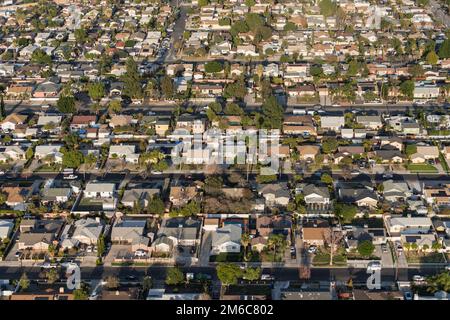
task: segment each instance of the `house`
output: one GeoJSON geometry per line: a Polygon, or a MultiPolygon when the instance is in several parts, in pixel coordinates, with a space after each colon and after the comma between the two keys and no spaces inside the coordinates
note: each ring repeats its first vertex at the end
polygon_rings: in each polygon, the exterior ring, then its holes
{"type": "Polygon", "coordinates": [[[114,128],[122,126],[126,126],[130,125],[133,119],[133,117],[129,115],[113,115],[110,120],[109,125],[112,128],[114,128]]]}
{"type": "Polygon", "coordinates": [[[406,182],[402,182],[398,181],[394,182],[393,180],[387,180],[382,182],[383,190],[383,195],[384,199],[390,202],[404,201],[412,195],[412,192],[406,182]]]}
{"type": "Polygon", "coordinates": [[[438,147],[436,146],[421,145],[417,145],[417,149],[416,153],[423,156],[423,158],[427,160],[430,159],[435,159],[439,158],[439,154],[440,155],[438,147]]]}
{"type": "Polygon", "coordinates": [[[441,184],[443,185],[433,186],[426,186],[423,190],[423,194],[424,198],[428,204],[433,205],[435,205],[441,207],[446,207],[450,206],[450,184],[441,184]]]}
{"type": "Polygon", "coordinates": [[[320,153],[320,147],[316,145],[301,145],[296,147],[299,154],[299,158],[300,160],[309,161],[314,161],[316,156],[320,153]]]}
{"type": "Polygon", "coordinates": [[[1,192],[7,195],[5,203],[7,205],[15,210],[25,211],[27,206],[26,207],[26,202],[30,197],[32,192],[32,188],[30,187],[7,186],[1,187],[1,192]]]}
{"type": "Polygon", "coordinates": [[[112,228],[111,235],[111,240],[114,244],[131,245],[131,251],[135,251],[140,249],[145,251],[149,251],[150,238],[145,235],[145,229],[148,221],[144,220],[125,219],[119,218],[115,223],[112,228]]]}
{"type": "Polygon", "coordinates": [[[435,234],[431,233],[432,234],[428,234],[416,233],[418,234],[410,233],[406,233],[408,234],[403,234],[400,236],[400,240],[404,247],[408,248],[409,245],[410,246],[415,246],[420,250],[428,251],[432,251],[433,244],[436,242],[436,238],[435,234]],[[405,246],[406,243],[408,246],[405,246]]]}
{"type": "Polygon", "coordinates": [[[157,233],[156,239],[152,246],[154,246],[156,251],[163,252],[169,252],[173,248],[177,246],[196,246],[200,241],[200,233],[202,221],[198,219],[181,217],[163,219],[160,228],[157,233]]]}
{"type": "Polygon", "coordinates": [[[257,217],[256,222],[256,228],[258,235],[262,237],[267,238],[272,234],[279,234],[284,236],[289,242],[290,238],[292,223],[292,219],[287,216],[280,216],[282,215],[272,216],[262,215],[257,217]]]}
{"type": "Polygon", "coordinates": [[[325,220],[314,219],[313,221],[308,221],[303,223],[302,230],[302,237],[303,241],[309,245],[313,245],[322,246],[325,244],[325,240],[327,236],[331,231],[329,223],[325,220]]]}
{"type": "Polygon", "coordinates": [[[12,113],[5,117],[5,119],[1,122],[1,126],[2,130],[6,131],[11,130],[9,131],[14,131],[18,125],[23,125],[28,117],[25,115],[21,115],[16,113],[12,113]]]}
{"type": "Polygon", "coordinates": [[[14,145],[12,146],[0,146],[0,162],[4,162],[21,160],[25,160],[26,158],[26,152],[19,146],[14,145]]]}
{"type": "Polygon", "coordinates": [[[170,121],[165,119],[158,119],[156,122],[155,127],[155,131],[158,136],[165,136],[170,127],[170,121]]]}
{"type": "Polygon", "coordinates": [[[402,163],[404,160],[404,155],[398,150],[386,150],[382,149],[380,150],[375,150],[375,155],[379,160],[380,158],[381,163],[402,163]]]}
{"type": "Polygon", "coordinates": [[[384,125],[383,124],[381,120],[381,116],[357,116],[356,121],[357,123],[362,125],[367,128],[369,128],[375,130],[380,128],[384,125]]]}
{"type": "Polygon", "coordinates": [[[290,196],[289,190],[286,183],[278,183],[276,184],[266,184],[258,186],[258,194],[264,197],[267,206],[287,206],[289,202],[290,196]]]}
{"type": "Polygon", "coordinates": [[[52,202],[57,203],[63,203],[67,202],[70,198],[73,192],[71,188],[61,188],[54,187],[50,188],[45,188],[42,192],[42,196],[41,201],[44,203],[52,202]]]}
{"type": "Polygon", "coordinates": [[[302,192],[304,196],[304,201],[308,207],[324,209],[328,209],[330,204],[330,195],[328,187],[320,187],[313,184],[309,184],[303,187],[302,192]]]}
{"type": "Polygon", "coordinates": [[[370,228],[367,226],[352,226],[351,229],[346,232],[345,241],[347,246],[347,250],[357,249],[358,245],[359,244],[364,241],[370,241],[373,245],[378,245],[386,243],[386,234],[384,228],[370,228]]]}
{"type": "Polygon", "coordinates": [[[345,126],[345,120],[344,116],[321,116],[320,119],[320,125],[322,129],[328,129],[334,131],[339,131],[341,128],[345,126]]]}
{"type": "Polygon", "coordinates": [[[135,152],[136,146],[134,145],[111,145],[109,151],[109,158],[115,159],[119,158],[120,159],[124,159],[126,163],[130,163],[137,164],[139,159],[139,154],[135,152]]]}
{"type": "Polygon", "coordinates": [[[85,128],[95,125],[95,124],[97,120],[97,116],[93,115],[74,115],[72,119],[70,126],[70,130],[74,131],[85,128]]]}
{"type": "Polygon", "coordinates": [[[401,233],[422,233],[426,234],[429,233],[433,225],[431,219],[427,217],[386,217],[385,220],[386,228],[391,237],[398,235],[401,233]]]}
{"type": "Polygon", "coordinates": [[[37,85],[33,93],[33,98],[43,99],[50,98],[57,98],[59,93],[61,89],[61,85],[50,81],[46,81],[37,85]]]}
{"type": "Polygon", "coordinates": [[[180,207],[186,204],[197,196],[197,188],[193,186],[189,186],[185,187],[181,186],[173,186],[170,188],[170,192],[169,199],[170,201],[174,207],[180,207]]]}
{"type": "Polygon", "coordinates": [[[58,163],[62,163],[62,159],[63,155],[60,151],[60,150],[62,146],[60,145],[39,145],[35,147],[35,151],[34,155],[35,159],[41,160],[44,159],[50,159],[55,162],[58,163]]]}
{"type": "Polygon", "coordinates": [[[19,250],[30,249],[36,251],[48,251],[49,246],[58,242],[56,240],[59,235],[64,224],[63,220],[46,220],[26,219],[21,222],[19,228],[21,233],[19,238],[17,242],[19,250]]]}
{"type": "Polygon", "coordinates": [[[52,115],[40,115],[38,119],[37,126],[43,127],[52,125],[53,126],[58,126],[60,125],[62,120],[62,116],[52,115]]]}
{"type": "Polygon", "coordinates": [[[90,198],[110,198],[114,197],[116,187],[114,183],[91,182],[90,183],[89,181],[86,185],[84,192],[85,197],[90,198]]]}
{"type": "Polygon", "coordinates": [[[67,230],[67,233],[63,232],[63,234],[61,237],[61,247],[66,248],[78,247],[80,244],[88,246],[89,245],[97,245],[99,239],[103,232],[104,224],[100,222],[100,219],[87,218],[76,221],[71,225],[66,226],[67,230]]]}
{"type": "Polygon", "coordinates": [[[11,233],[14,228],[14,220],[10,219],[0,219],[0,241],[3,241],[4,239],[8,239],[11,233]]]}
{"type": "Polygon", "coordinates": [[[250,245],[253,251],[261,252],[266,248],[268,243],[268,239],[266,237],[258,236],[257,237],[253,237],[250,242],[250,245]]]}
{"type": "Polygon", "coordinates": [[[338,194],[340,199],[345,203],[356,204],[360,207],[368,207],[373,208],[377,206],[378,201],[378,197],[376,193],[371,189],[352,185],[354,186],[343,186],[338,189],[338,194]]]}
{"type": "Polygon", "coordinates": [[[221,253],[240,253],[241,249],[241,242],[242,230],[241,226],[233,224],[228,224],[223,227],[218,229],[212,233],[212,242],[211,247],[212,245],[211,254],[213,255],[217,255],[221,253]]]}
{"type": "Polygon", "coordinates": [[[134,207],[137,203],[142,207],[146,207],[151,199],[155,196],[160,194],[160,188],[137,188],[133,187],[133,188],[125,190],[122,197],[121,202],[124,206],[129,207],[134,207]]]}

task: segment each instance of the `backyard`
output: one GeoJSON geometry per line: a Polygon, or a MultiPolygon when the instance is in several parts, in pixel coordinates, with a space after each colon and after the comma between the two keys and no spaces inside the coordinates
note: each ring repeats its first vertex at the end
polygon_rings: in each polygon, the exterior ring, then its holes
{"type": "Polygon", "coordinates": [[[408,263],[416,264],[423,263],[445,263],[446,261],[445,255],[443,253],[435,252],[429,252],[431,253],[420,251],[410,251],[412,250],[405,252],[405,255],[408,263]]]}

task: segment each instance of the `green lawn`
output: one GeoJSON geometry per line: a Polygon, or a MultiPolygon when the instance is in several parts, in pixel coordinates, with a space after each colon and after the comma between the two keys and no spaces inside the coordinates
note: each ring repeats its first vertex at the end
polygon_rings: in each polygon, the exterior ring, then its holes
{"type": "Polygon", "coordinates": [[[436,173],[438,172],[437,168],[429,164],[409,164],[408,166],[407,164],[407,169],[411,171],[412,172],[421,172],[436,173]]]}
{"type": "Polygon", "coordinates": [[[446,260],[443,254],[438,252],[426,253],[411,251],[404,253],[406,254],[406,258],[408,263],[444,263],[447,261],[446,260]]]}
{"type": "Polygon", "coordinates": [[[439,154],[439,160],[444,170],[448,173],[450,172],[450,169],[444,156],[441,151],[439,154]]]}

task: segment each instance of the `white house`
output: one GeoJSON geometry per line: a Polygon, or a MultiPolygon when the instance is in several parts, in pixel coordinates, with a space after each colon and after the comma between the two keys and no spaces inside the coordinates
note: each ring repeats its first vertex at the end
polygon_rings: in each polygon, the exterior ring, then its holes
{"type": "Polygon", "coordinates": [[[136,147],[135,145],[112,145],[111,147],[110,145],[109,156],[111,158],[123,158],[128,163],[138,163],[139,157],[139,153],[138,155],[135,151],[136,147]]]}
{"type": "Polygon", "coordinates": [[[105,198],[112,198],[114,195],[116,188],[115,184],[113,183],[90,182],[89,182],[86,186],[84,193],[85,197],[90,198],[98,198],[96,197],[105,198]]]}
{"type": "Polygon", "coordinates": [[[218,229],[212,233],[212,247],[211,254],[216,255],[222,253],[239,253],[241,249],[241,244],[242,228],[237,225],[226,225],[223,227],[218,229]]]}

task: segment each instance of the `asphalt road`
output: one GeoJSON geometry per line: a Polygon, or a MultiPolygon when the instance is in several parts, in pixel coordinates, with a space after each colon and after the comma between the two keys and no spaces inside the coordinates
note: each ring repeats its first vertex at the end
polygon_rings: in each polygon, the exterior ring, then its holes
{"type": "MultiPolygon", "coordinates": [[[[82,281],[87,281],[103,279],[109,276],[115,276],[124,281],[130,276],[136,277],[136,281],[141,281],[146,276],[150,276],[155,280],[164,280],[168,267],[163,266],[141,267],[86,267],[81,269],[81,277],[82,281]]],[[[325,268],[312,268],[309,281],[347,281],[351,277],[355,283],[361,284],[366,282],[369,276],[365,268],[325,268]]],[[[416,269],[406,269],[398,270],[398,276],[397,280],[395,268],[383,269],[381,273],[381,283],[393,283],[398,280],[401,281],[410,281],[414,275],[418,275],[427,276],[436,274],[443,270],[443,267],[424,267],[416,269]]],[[[39,279],[40,267],[0,267],[0,279],[19,279],[24,272],[27,274],[28,278],[34,280],[39,279]]],[[[298,268],[286,267],[278,267],[276,268],[263,268],[262,273],[272,275],[276,281],[299,281],[299,277],[298,268]]],[[[213,280],[218,280],[215,267],[210,266],[208,267],[191,267],[181,268],[186,274],[187,272],[207,274],[211,276],[213,280]]]]}

